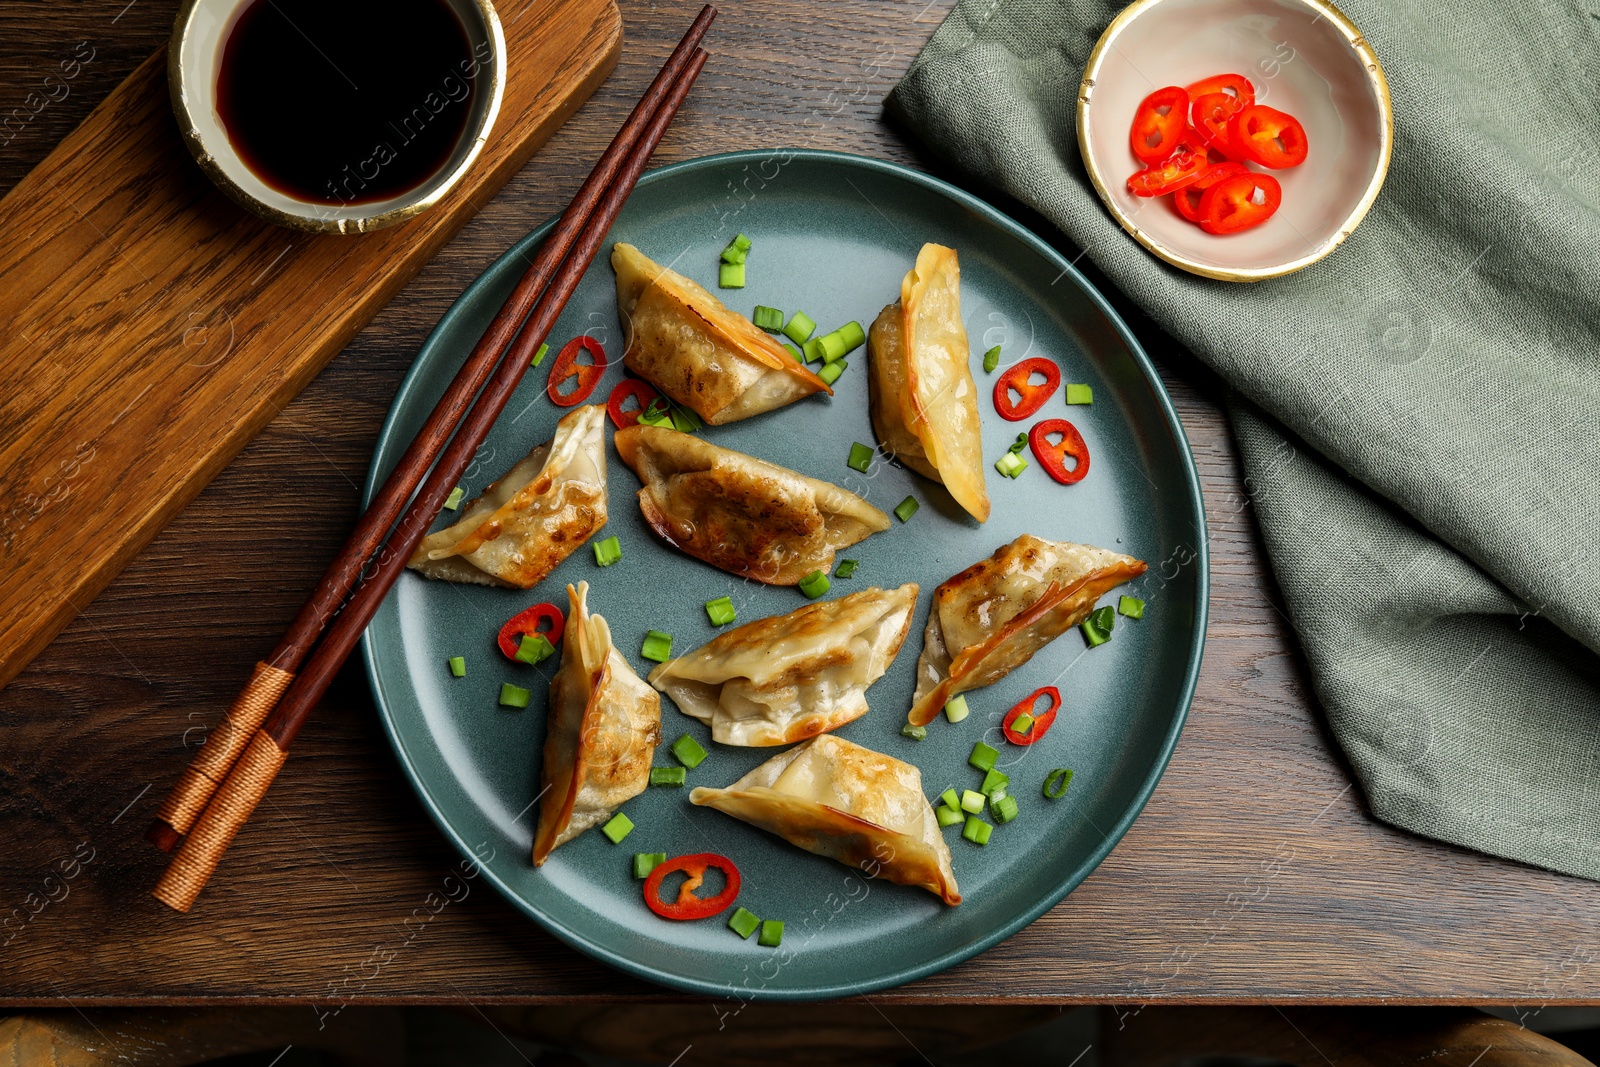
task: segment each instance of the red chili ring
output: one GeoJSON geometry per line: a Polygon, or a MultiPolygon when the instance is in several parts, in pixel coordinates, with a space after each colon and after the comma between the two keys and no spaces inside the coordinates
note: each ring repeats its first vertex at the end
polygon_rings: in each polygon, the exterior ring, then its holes
{"type": "Polygon", "coordinates": [[[1019,421],[1030,417],[1038,411],[1060,385],[1061,371],[1051,360],[1039,356],[1019,362],[1006,370],[995,383],[993,398],[997,412],[1008,421],[1019,421]],[[1031,375],[1036,372],[1045,375],[1046,382],[1035,384],[1030,382],[1031,375]],[[1012,390],[1018,394],[1019,399],[1014,405],[1009,397],[1012,390]]]}
{"type": "Polygon", "coordinates": [[[563,407],[577,406],[588,398],[605,373],[608,363],[603,346],[591,337],[579,335],[563,346],[551,368],[547,386],[547,394],[554,404],[563,407]],[[558,387],[572,376],[578,379],[578,385],[571,393],[561,394],[558,387]],[[588,351],[594,362],[590,364],[577,363],[579,351],[588,351]]]}
{"type": "Polygon", "coordinates": [[[620,430],[637,424],[640,416],[648,407],[651,402],[659,399],[659,393],[647,382],[640,379],[625,378],[614,387],[607,400],[607,408],[608,414],[615,427],[620,430]],[[638,407],[632,410],[623,411],[622,404],[631,397],[636,400],[638,407]]]}
{"type": "Polygon", "coordinates": [[[1073,424],[1064,419],[1048,419],[1035,424],[1029,432],[1029,444],[1034,455],[1041,465],[1052,478],[1062,484],[1073,484],[1083,479],[1089,471],[1090,455],[1085,442],[1073,424]],[[1067,470],[1063,459],[1071,455],[1077,462],[1073,469],[1067,470]],[[1060,432],[1063,436],[1059,443],[1050,443],[1047,435],[1060,432]]]}
{"type": "Polygon", "coordinates": [[[548,620],[551,628],[543,633],[553,646],[560,643],[564,629],[564,615],[558,607],[549,603],[541,603],[532,606],[514,616],[503,625],[499,632],[497,640],[500,649],[509,658],[515,661],[521,636],[541,632],[538,628],[540,623],[548,620]]]}
{"type": "Polygon", "coordinates": [[[657,915],[667,919],[684,921],[706,918],[717,914],[731,905],[739,894],[741,879],[737,867],[726,857],[711,852],[675,857],[656,867],[646,879],[643,888],[645,903],[657,915]],[[723,871],[726,885],[715,897],[699,898],[693,891],[701,885],[705,871],[713,867],[723,871]],[[674,902],[661,901],[660,890],[666,875],[683,871],[688,877],[674,902]]]}
{"type": "Polygon", "coordinates": [[[1032,745],[1041,738],[1054,722],[1062,703],[1062,698],[1058,688],[1046,685],[1012,707],[1003,720],[1002,731],[1007,741],[1019,745],[1032,745]],[[1033,715],[1034,721],[1027,734],[1016,733],[1011,726],[1023,713],[1031,713],[1040,696],[1047,696],[1052,703],[1045,712],[1033,715]]]}

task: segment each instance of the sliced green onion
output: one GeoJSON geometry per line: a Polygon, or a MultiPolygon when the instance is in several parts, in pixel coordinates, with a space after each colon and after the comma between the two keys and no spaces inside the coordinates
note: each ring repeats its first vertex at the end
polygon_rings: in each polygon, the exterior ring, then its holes
{"type": "Polygon", "coordinates": [[[721,289],[741,289],[745,287],[746,281],[746,269],[744,263],[730,263],[724,262],[719,265],[719,275],[718,284],[721,289]]]}
{"type": "Polygon", "coordinates": [[[804,364],[808,362],[801,350],[786,342],[781,342],[782,347],[790,353],[794,357],[796,361],[804,364]]]}
{"type": "Polygon", "coordinates": [[[781,943],[784,930],[784,922],[777,920],[762,920],[758,944],[765,947],[778,947],[781,943]]]}
{"type": "Polygon", "coordinates": [[[1145,602],[1141,599],[1124,595],[1119,597],[1118,612],[1124,616],[1136,619],[1142,618],[1145,602]]]}
{"type": "Polygon", "coordinates": [[[1018,454],[1008,451],[994,465],[995,469],[1003,476],[1014,479],[1029,465],[1027,461],[1022,459],[1018,454]]]}
{"type": "Polygon", "coordinates": [[[503,683],[500,690],[499,701],[500,706],[519,708],[526,708],[529,702],[530,690],[508,683],[503,683]]]}
{"type": "Polygon", "coordinates": [[[839,359],[845,354],[844,339],[832,333],[823,335],[817,339],[817,349],[821,353],[823,361],[830,364],[839,359]]]}
{"type": "Polygon", "coordinates": [[[657,662],[667,662],[671,657],[672,635],[661,631],[649,630],[643,642],[640,655],[644,658],[657,662]]]}
{"type": "Polygon", "coordinates": [[[1005,824],[1015,818],[1018,813],[1018,807],[1014,798],[1008,795],[1003,795],[991,803],[991,814],[999,824],[1005,824]]]}
{"type": "Polygon", "coordinates": [[[908,522],[911,517],[919,510],[920,504],[913,496],[908,496],[893,509],[894,513],[902,523],[908,522]]]}
{"type": "Polygon", "coordinates": [[[816,373],[820,379],[831,387],[848,367],[847,361],[841,359],[835,362],[827,364],[816,373]]]}
{"type": "Polygon", "coordinates": [[[946,703],[943,709],[948,721],[952,723],[958,723],[967,717],[970,710],[963,694],[955,697],[946,703]]]}
{"type": "Polygon", "coordinates": [[[802,311],[796,311],[782,329],[783,334],[797,344],[803,344],[811,338],[816,328],[816,322],[802,311]]]}
{"type": "Polygon", "coordinates": [[[785,315],[781,309],[774,308],[760,305],[756,305],[752,314],[752,321],[754,325],[768,332],[776,333],[781,331],[784,325],[785,315]]]}
{"type": "Polygon", "coordinates": [[[696,413],[689,409],[674,405],[670,410],[670,418],[673,428],[683,433],[693,433],[702,428],[704,424],[696,413]]]}
{"type": "Polygon", "coordinates": [[[695,768],[707,758],[708,753],[690,734],[684,734],[669,747],[675,757],[689,769],[695,768]]]}
{"type": "Polygon", "coordinates": [[[866,339],[866,332],[858,321],[851,321],[833,331],[833,336],[840,337],[844,344],[843,354],[848,354],[865,343],[866,339]]]}
{"type": "Polygon", "coordinates": [[[531,367],[538,367],[549,350],[549,343],[541,343],[539,348],[531,359],[531,367]]]}
{"type": "Polygon", "coordinates": [[[829,590],[831,584],[826,574],[819,569],[804,576],[798,583],[799,590],[810,599],[815,599],[821,596],[829,590]]]}
{"type": "Polygon", "coordinates": [[[746,939],[761,925],[761,919],[740,905],[735,911],[728,921],[727,926],[741,937],[746,939]]]}
{"type": "Polygon", "coordinates": [[[944,805],[954,809],[960,808],[960,800],[954,788],[947,788],[940,796],[939,799],[944,805]]]}
{"type": "Polygon", "coordinates": [[[847,462],[848,466],[860,472],[865,473],[869,471],[874,452],[871,447],[855,442],[851,446],[847,462]]]}
{"type": "Polygon", "coordinates": [[[533,633],[523,634],[514,658],[530,665],[537,664],[555,653],[555,648],[544,633],[533,633]]]}
{"type": "Polygon", "coordinates": [[[1074,774],[1073,770],[1066,768],[1058,768],[1050,772],[1044,783],[1042,791],[1045,797],[1051,799],[1058,799],[1066,793],[1074,774]]]}
{"type": "Polygon", "coordinates": [[[669,428],[675,428],[669,408],[657,397],[638,417],[639,424],[669,428]]]}
{"type": "Polygon", "coordinates": [[[1035,718],[1031,714],[1023,713],[1014,720],[1011,725],[1011,729],[1019,735],[1026,736],[1035,722],[1035,718]]]}
{"type": "Polygon", "coordinates": [[[1002,346],[996,345],[985,352],[982,363],[985,373],[991,373],[997,369],[1002,350],[1002,346]]]}
{"type": "Polygon", "coordinates": [[[618,811],[602,828],[602,833],[614,844],[619,844],[634,830],[634,823],[623,813],[618,811]]]}
{"type": "Polygon", "coordinates": [[[986,845],[989,841],[993,827],[974,815],[967,816],[962,832],[962,837],[978,845],[986,845]]]}
{"type": "Polygon", "coordinates": [[[986,771],[984,780],[979,790],[984,796],[993,799],[997,792],[1003,793],[1009,785],[1009,775],[991,768],[986,771]]]}
{"type": "Polygon", "coordinates": [[[964,790],[962,794],[960,808],[968,813],[977,814],[983,812],[986,802],[986,798],[983,794],[973,790],[964,790]]]}
{"type": "Polygon", "coordinates": [[[1008,450],[1014,454],[1020,454],[1028,443],[1028,436],[1026,432],[1021,432],[1008,450]]]}
{"type": "Polygon", "coordinates": [[[458,509],[464,497],[464,491],[462,487],[456,486],[451,492],[442,506],[448,510],[454,511],[458,509]]]}
{"type": "Polygon", "coordinates": [[[901,734],[919,741],[926,739],[927,735],[926,727],[922,726],[917,726],[907,723],[901,728],[901,734]]]}
{"type": "Polygon", "coordinates": [[[730,244],[720,255],[721,265],[744,265],[748,257],[748,251],[738,249],[730,244]]]}
{"type": "Polygon", "coordinates": [[[964,813],[958,809],[943,805],[939,805],[935,810],[936,817],[938,824],[941,828],[963,823],[966,817],[964,813]]]}
{"type": "Polygon", "coordinates": [[[1089,618],[1097,628],[1108,635],[1114,630],[1115,622],[1115,616],[1113,608],[1108,604],[1094,609],[1089,618]]]}
{"type": "Polygon", "coordinates": [[[834,573],[835,577],[846,579],[851,578],[859,565],[858,561],[850,559],[839,561],[834,573]]]}
{"type": "Polygon", "coordinates": [[[752,246],[752,240],[740,232],[735,235],[729,246],[739,249],[737,250],[748,252],[752,246]]]}
{"type": "Polygon", "coordinates": [[[651,786],[681,786],[686,784],[686,769],[682,767],[652,767],[650,773],[649,782],[651,786]]]}
{"type": "Polygon", "coordinates": [[[633,872],[636,879],[646,879],[656,867],[666,862],[667,857],[665,853],[640,853],[633,856],[633,872]]]}
{"type": "Polygon", "coordinates": [[[464,657],[460,656],[454,656],[449,658],[448,663],[449,669],[452,675],[457,678],[464,677],[466,673],[466,662],[464,657]]]}
{"type": "Polygon", "coordinates": [[[724,596],[706,602],[704,606],[711,624],[721,626],[736,620],[736,610],[730,597],[724,596]]]}
{"type": "Polygon", "coordinates": [[[814,338],[805,342],[801,346],[804,357],[807,363],[822,361],[823,357],[819,339],[814,338]]]}
{"type": "Polygon", "coordinates": [[[1086,384],[1067,384],[1065,388],[1065,400],[1067,405],[1089,405],[1093,403],[1093,394],[1092,387],[1086,384]]]}
{"type": "Polygon", "coordinates": [[[602,567],[607,567],[619,561],[622,557],[619,538],[614,535],[592,544],[596,563],[602,567]]]}
{"type": "Polygon", "coordinates": [[[1091,620],[1085,620],[1079,627],[1088,647],[1092,648],[1102,644],[1109,640],[1109,636],[1097,628],[1091,620]]]}
{"type": "Polygon", "coordinates": [[[986,772],[993,769],[998,755],[998,750],[979,740],[974,746],[968,761],[972,767],[986,772]]]}

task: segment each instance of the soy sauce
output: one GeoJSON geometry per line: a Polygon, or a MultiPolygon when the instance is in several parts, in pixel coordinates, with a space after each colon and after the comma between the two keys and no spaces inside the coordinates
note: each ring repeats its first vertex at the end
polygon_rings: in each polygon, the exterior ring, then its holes
{"type": "Polygon", "coordinates": [[[462,138],[478,92],[486,90],[491,56],[486,42],[475,55],[463,25],[445,0],[255,0],[240,11],[224,45],[217,81],[217,110],[235,151],[250,169],[272,188],[301,201],[331,205],[365,205],[409,192],[441,170],[462,138]]]}

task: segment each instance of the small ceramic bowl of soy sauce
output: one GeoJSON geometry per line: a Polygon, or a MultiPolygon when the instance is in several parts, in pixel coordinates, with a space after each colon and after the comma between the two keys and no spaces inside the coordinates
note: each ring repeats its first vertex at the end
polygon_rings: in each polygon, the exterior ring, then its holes
{"type": "Polygon", "coordinates": [[[443,198],[465,176],[484,145],[501,105],[505,79],[506,49],[502,26],[488,0],[185,0],[175,25],[168,58],[170,91],[184,142],[209,178],[238,203],[273,222],[303,231],[344,234],[370,232],[413,218],[443,198]]]}

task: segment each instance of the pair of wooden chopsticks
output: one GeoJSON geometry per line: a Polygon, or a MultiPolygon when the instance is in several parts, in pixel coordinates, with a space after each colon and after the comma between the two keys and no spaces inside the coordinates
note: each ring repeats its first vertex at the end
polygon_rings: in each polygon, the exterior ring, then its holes
{"type": "Polygon", "coordinates": [[[160,809],[146,836],[165,851],[183,842],[154,891],[155,898],[181,912],[189,909],[284,763],[291,742],[363,632],[511,396],[597,252],[663,134],[684,101],[708,57],[699,44],[717,12],[707,4],[679,43],[538,251],[533,262],[490,325],[268,659],[258,664],[251,678],[160,809]]]}

